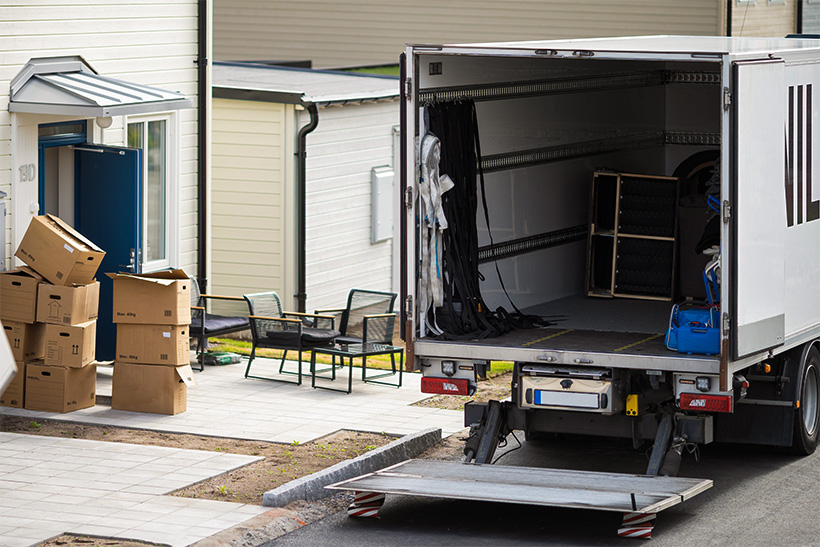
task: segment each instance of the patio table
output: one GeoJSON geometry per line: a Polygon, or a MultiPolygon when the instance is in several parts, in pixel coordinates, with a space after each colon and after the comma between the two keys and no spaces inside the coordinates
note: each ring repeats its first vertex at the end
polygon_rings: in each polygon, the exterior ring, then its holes
{"type": "Polygon", "coordinates": [[[317,347],[312,349],[310,370],[312,379],[311,384],[313,388],[323,389],[348,393],[352,393],[353,365],[353,359],[379,355],[391,355],[392,371],[368,376],[367,374],[366,359],[363,359],[362,368],[362,382],[398,387],[402,386],[403,355],[403,347],[373,343],[355,343],[351,344],[337,343],[332,346],[324,347],[317,347]],[[331,365],[331,377],[317,375],[316,367],[316,354],[324,354],[340,357],[343,369],[345,360],[347,357],[349,373],[347,390],[315,384],[317,379],[332,381],[336,379],[336,365],[331,365]],[[398,370],[398,379],[397,383],[376,380],[380,378],[396,375],[395,354],[400,354],[400,364],[398,370]]]}

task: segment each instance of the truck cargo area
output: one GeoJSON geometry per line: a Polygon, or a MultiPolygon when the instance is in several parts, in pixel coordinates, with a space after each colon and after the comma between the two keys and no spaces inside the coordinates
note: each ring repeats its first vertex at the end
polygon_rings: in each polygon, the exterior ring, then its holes
{"type": "MultiPolygon", "coordinates": [[[[432,306],[423,285],[416,287],[421,311],[415,326],[417,355],[446,356],[452,353],[441,346],[471,346],[473,358],[496,359],[500,348],[589,352],[701,360],[696,366],[714,367],[715,357],[678,355],[663,345],[673,303],[686,299],[707,300],[702,273],[710,257],[695,251],[716,211],[707,207],[707,182],[719,169],[722,103],[721,64],[687,56],[680,61],[660,60],[513,59],[463,55],[443,56],[421,53],[416,57],[417,100],[422,112],[417,137],[421,142],[429,130],[442,141],[441,175],[459,176],[451,159],[466,137],[451,126],[458,122],[460,101],[474,101],[480,153],[474,207],[457,219],[448,219],[449,229],[459,222],[457,233],[439,243],[416,233],[414,246],[421,264],[426,243],[445,247],[439,263],[445,273],[444,304],[432,306]],[[467,302],[480,299],[491,312],[499,307],[544,317],[551,323],[547,329],[514,329],[504,334],[472,332],[462,319],[467,302]],[[475,232],[477,261],[465,268],[453,266],[451,249],[462,241],[446,241],[464,230],[467,221],[475,232]],[[466,293],[460,276],[475,276],[480,295],[466,293]]],[[[459,199],[444,192],[445,200],[459,199]]]]}

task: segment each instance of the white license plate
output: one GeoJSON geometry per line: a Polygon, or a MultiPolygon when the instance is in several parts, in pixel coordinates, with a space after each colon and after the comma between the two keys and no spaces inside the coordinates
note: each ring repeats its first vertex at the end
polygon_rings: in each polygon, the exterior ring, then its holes
{"type": "Polygon", "coordinates": [[[578,408],[599,409],[599,394],[595,393],[588,393],[561,391],[535,390],[533,404],[541,406],[556,406],[578,408]]]}

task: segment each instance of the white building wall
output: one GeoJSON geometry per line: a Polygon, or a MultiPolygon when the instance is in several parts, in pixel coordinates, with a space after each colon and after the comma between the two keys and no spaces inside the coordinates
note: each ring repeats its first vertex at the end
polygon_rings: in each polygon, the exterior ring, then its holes
{"type": "Polygon", "coordinates": [[[249,293],[275,290],[287,309],[293,309],[293,268],[292,253],[293,223],[293,182],[294,106],[278,103],[214,99],[212,143],[212,275],[210,293],[236,296],[249,293]]]}
{"type": "MultiPolygon", "coordinates": [[[[399,123],[399,112],[397,100],[383,102],[334,106],[319,109],[318,127],[307,136],[306,268],[307,310],[344,307],[349,289],[356,288],[390,291],[392,286],[392,240],[371,244],[371,168],[381,166],[393,166],[393,127],[399,123]]],[[[308,114],[304,111],[299,117],[298,128],[308,123],[308,114]]]]}
{"type": "MultiPolygon", "coordinates": [[[[10,81],[30,58],[69,55],[80,55],[96,70],[103,75],[180,92],[195,101],[197,97],[197,1],[123,0],[93,4],[79,0],[46,1],[40,0],[18,0],[12,5],[0,3],[0,150],[0,190],[9,194],[6,242],[6,267],[32,215],[28,209],[28,203],[37,201],[37,181],[20,181],[18,167],[37,162],[37,124],[77,119],[26,115],[12,115],[8,110],[10,81]],[[20,128],[16,135],[13,124],[20,128]]],[[[196,273],[197,223],[197,112],[194,108],[178,111],[180,154],[179,186],[180,242],[180,267],[196,273]]],[[[95,130],[94,142],[120,146],[124,141],[123,120],[120,116],[104,131],[96,127],[91,119],[88,124],[89,137],[95,130]]]]}
{"type": "Polygon", "coordinates": [[[490,2],[483,0],[409,0],[402,2],[379,0],[302,0],[298,2],[283,0],[214,0],[214,53],[217,60],[312,60],[314,68],[396,64],[407,43],[424,44],[557,39],[658,34],[701,35],[721,35],[725,33],[725,0],[575,0],[571,1],[509,0],[490,2]]]}

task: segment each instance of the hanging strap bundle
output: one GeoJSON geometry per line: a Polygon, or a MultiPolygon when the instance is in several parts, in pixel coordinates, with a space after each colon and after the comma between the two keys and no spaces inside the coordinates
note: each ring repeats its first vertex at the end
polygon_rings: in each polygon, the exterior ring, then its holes
{"type": "MultiPolygon", "coordinates": [[[[546,326],[550,323],[537,316],[525,315],[509,300],[515,312],[509,313],[502,306],[491,312],[481,297],[480,282],[484,279],[479,270],[477,217],[480,189],[483,214],[491,244],[493,243],[480,160],[481,154],[476,110],[473,101],[463,101],[434,104],[427,107],[428,129],[435,139],[440,161],[435,176],[437,180],[449,177],[439,189],[438,198],[441,203],[428,202],[424,196],[424,189],[420,187],[425,205],[425,222],[430,226],[430,213],[438,211],[439,204],[445,218],[443,224],[440,219],[437,227],[446,226],[435,233],[435,252],[437,269],[431,268],[428,261],[424,275],[439,275],[443,300],[440,306],[428,307],[425,316],[425,321],[433,333],[447,339],[467,339],[497,336],[514,328],[528,328],[546,326]]],[[[496,263],[496,271],[502,288],[509,299],[496,263]]],[[[425,299],[420,295],[424,302],[440,301],[436,297],[425,299]]],[[[423,167],[423,173],[433,173],[432,169],[423,167]]],[[[429,135],[422,140],[422,149],[427,140],[429,135]]],[[[431,237],[426,239],[428,244],[433,241],[431,237]]]]}

